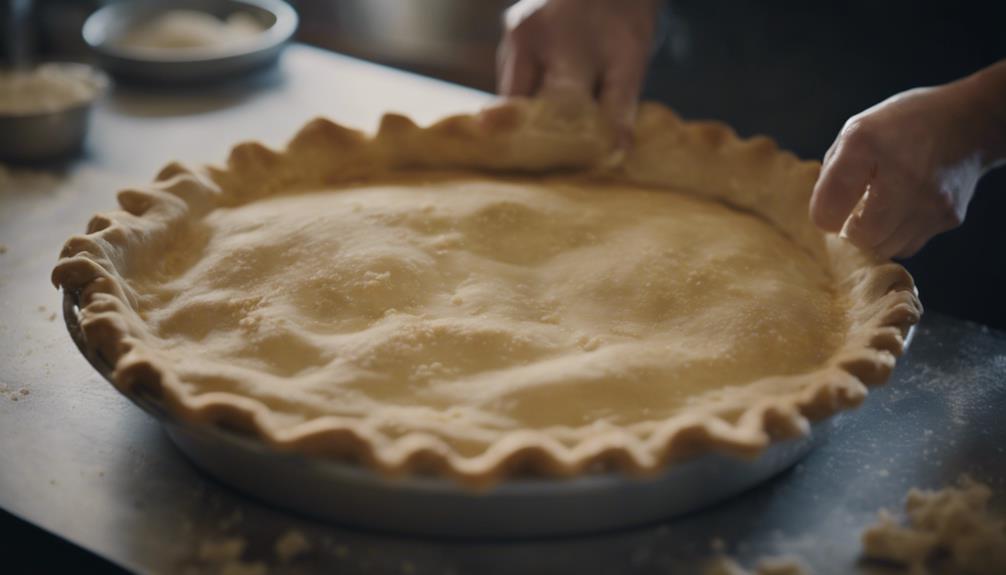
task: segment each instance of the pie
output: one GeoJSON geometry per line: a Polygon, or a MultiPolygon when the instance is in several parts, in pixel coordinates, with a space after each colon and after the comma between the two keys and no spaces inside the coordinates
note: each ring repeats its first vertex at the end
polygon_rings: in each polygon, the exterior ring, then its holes
{"type": "Polygon", "coordinates": [[[740,139],[722,123],[684,122],[661,104],[642,105],[630,152],[612,155],[610,134],[590,103],[514,99],[474,115],[452,116],[424,129],[399,115],[386,115],[372,138],[323,119],[308,123],[281,152],[251,142],[236,146],[224,167],[166,166],[151,185],[119,192],[119,210],[94,216],[85,234],[68,239],[52,277],[55,285],[79,297],[82,332],[89,349],[114,367],[113,384],[125,395],[152,398],[184,424],[222,426],[282,450],[358,463],[385,474],[434,474],[482,485],[519,474],[560,477],[598,471],[655,472],[676,461],[712,451],[754,457],[773,441],[805,434],[811,422],[860,403],[868,386],[886,380],[921,309],[912,280],[902,266],[866,254],[839,237],[818,231],[805,215],[819,164],[800,160],[763,137],[740,139]]]}

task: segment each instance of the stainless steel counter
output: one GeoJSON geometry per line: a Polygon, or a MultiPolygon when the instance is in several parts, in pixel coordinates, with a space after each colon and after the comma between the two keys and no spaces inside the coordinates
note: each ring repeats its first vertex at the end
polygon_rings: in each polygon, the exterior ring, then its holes
{"type": "Polygon", "coordinates": [[[169,94],[115,92],[96,110],[89,156],[59,173],[0,174],[0,304],[0,507],[132,570],[152,573],[217,572],[229,558],[276,573],[338,572],[343,573],[642,573],[695,572],[716,538],[744,562],[776,554],[798,555],[819,574],[870,572],[857,564],[858,534],[881,507],[897,508],[909,486],[944,486],[966,471],[1006,495],[1006,417],[1006,334],[935,314],[928,314],[890,384],[875,391],[860,410],[844,415],[828,442],[778,479],[715,507],[659,525],[587,537],[545,540],[468,542],[401,537],[327,525],[270,508],[210,481],[182,458],[155,422],[107,385],[76,351],[59,316],[60,296],[47,281],[62,239],[82,230],[92,212],[113,208],[117,189],[147,181],[170,158],[196,163],[221,161],[231,143],[252,137],[278,146],[308,119],[321,114],[363,129],[373,129],[382,111],[402,111],[424,122],[448,113],[475,110],[489,100],[488,95],[293,45],[276,72],[227,89],[169,94]]]}

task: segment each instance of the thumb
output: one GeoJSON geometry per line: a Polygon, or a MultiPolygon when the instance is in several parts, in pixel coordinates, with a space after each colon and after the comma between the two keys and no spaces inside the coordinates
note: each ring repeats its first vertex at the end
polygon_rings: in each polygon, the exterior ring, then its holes
{"type": "Polygon", "coordinates": [[[813,222],[823,230],[835,232],[841,230],[852,211],[863,196],[875,170],[873,159],[857,149],[849,146],[847,142],[841,142],[827,159],[813,191],[810,206],[810,215],[813,222]]]}
{"type": "Polygon", "coordinates": [[[617,148],[625,149],[631,146],[643,75],[642,71],[629,71],[626,66],[620,69],[610,70],[602,80],[599,99],[602,111],[609,124],[614,131],[617,148]]]}

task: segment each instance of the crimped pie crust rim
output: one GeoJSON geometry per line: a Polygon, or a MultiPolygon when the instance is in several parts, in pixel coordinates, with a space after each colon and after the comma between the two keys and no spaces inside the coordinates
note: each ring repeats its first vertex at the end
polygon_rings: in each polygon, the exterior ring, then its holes
{"type": "MultiPolygon", "coordinates": [[[[526,471],[553,477],[571,476],[603,468],[639,474],[656,472],[670,463],[711,451],[754,457],[773,441],[807,434],[810,423],[861,403],[869,386],[885,382],[903,348],[908,328],[918,321],[922,310],[910,275],[898,264],[878,261],[836,236],[819,233],[806,219],[806,205],[819,169],[818,162],[801,162],[764,137],[741,140],[725,125],[713,122],[685,122],[659,104],[643,104],[636,125],[636,148],[617,165],[604,167],[610,146],[594,110],[564,119],[545,102],[514,100],[476,115],[452,116],[423,129],[402,116],[387,114],[373,138],[320,118],[304,126],[281,153],[252,142],[234,147],[225,166],[191,170],[173,162],[163,169],[152,186],[119,192],[120,211],[94,216],[85,234],[66,241],[52,281],[64,290],[78,292],[82,306],[80,326],[89,347],[113,366],[113,385],[127,396],[143,395],[153,398],[182,423],[215,424],[247,433],[275,448],[359,463],[388,475],[418,473],[443,474],[472,485],[484,485],[526,471]],[[757,212],[827,262],[849,297],[849,328],[843,344],[821,370],[799,375],[801,390],[782,396],[767,395],[747,404],[732,423],[710,413],[688,412],[636,429],[586,425],[576,445],[566,446],[546,430],[510,431],[477,456],[463,456],[431,433],[414,432],[392,441],[354,419],[325,416],[284,430],[269,427],[268,407],[251,398],[220,392],[188,396],[173,369],[158,359],[143,339],[144,326],[131,310],[135,303],[119,271],[129,250],[129,229],[157,229],[159,217],[187,210],[197,217],[208,210],[204,190],[216,190],[220,201],[250,201],[305,179],[334,185],[401,169],[448,168],[511,172],[583,171],[586,176],[638,184],[717,190],[708,196],[757,212]],[[720,169],[719,180],[702,167],[711,161],[720,169]],[[653,169],[653,153],[667,159],[661,169],[653,169]],[[341,165],[327,166],[332,157],[345,160],[341,165]],[[689,161],[700,168],[689,172],[689,161]]],[[[739,388],[750,394],[773,385],[770,378],[739,388]]]]}

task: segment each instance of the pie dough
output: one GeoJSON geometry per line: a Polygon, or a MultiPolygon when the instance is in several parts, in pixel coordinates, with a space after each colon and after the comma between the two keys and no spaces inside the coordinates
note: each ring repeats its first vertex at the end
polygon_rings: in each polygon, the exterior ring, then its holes
{"type": "Polygon", "coordinates": [[[877,523],[864,530],[861,537],[864,557],[905,567],[908,573],[947,573],[981,575],[994,575],[1006,572],[1006,519],[992,511],[990,504],[993,492],[989,485],[976,481],[966,475],[959,478],[957,485],[933,491],[912,488],[905,499],[906,525],[902,525],[889,511],[881,510],[877,523]]]}
{"type": "Polygon", "coordinates": [[[68,240],[52,278],[63,290],[80,293],[82,330],[90,349],[114,367],[114,385],[125,394],[155,398],[178,421],[225,426],[282,449],[361,463],[385,473],[434,473],[483,484],[520,472],[563,477],[599,468],[649,473],[675,461],[711,450],[754,457],[773,440],[805,434],[810,422],[861,402],[868,386],[885,381],[921,308],[911,278],[900,265],[875,259],[845,241],[815,229],[805,214],[819,166],[781,151],[767,138],[740,139],[721,123],[685,123],[659,104],[641,106],[632,151],[615,158],[598,112],[586,103],[515,99],[473,116],[454,116],[422,129],[400,115],[387,115],[373,138],[322,119],[306,125],[283,152],[250,142],[235,147],[225,167],[166,166],[153,185],[119,193],[120,210],[95,216],[85,234],[68,240]]]}

